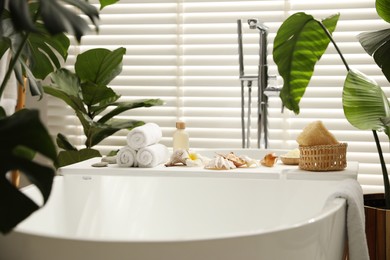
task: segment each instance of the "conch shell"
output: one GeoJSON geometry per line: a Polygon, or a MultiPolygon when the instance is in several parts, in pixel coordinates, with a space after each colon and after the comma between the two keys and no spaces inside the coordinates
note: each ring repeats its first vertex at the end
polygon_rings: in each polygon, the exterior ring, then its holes
{"type": "Polygon", "coordinates": [[[268,155],[267,153],[261,161],[262,166],[273,167],[277,161],[278,158],[275,153],[268,153],[268,155]]]}
{"type": "Polygon", "coordinates": [[[165,164],[166,167],[184,165],[186,165],[186,160],[188,157],[188,153],[187,151],[183,149],[179,149],[179,150],[174,151],[172,155],[171,156],[170,161],[165,164]]]}
{"type": "Polygon", "coordinates": [[[235,164],[231,161],[227,159],[222,156],[216,156],[216,157],[209,161],[205,166],[206,169],[219,170],[227,170],[236,168],[235,164]]]}

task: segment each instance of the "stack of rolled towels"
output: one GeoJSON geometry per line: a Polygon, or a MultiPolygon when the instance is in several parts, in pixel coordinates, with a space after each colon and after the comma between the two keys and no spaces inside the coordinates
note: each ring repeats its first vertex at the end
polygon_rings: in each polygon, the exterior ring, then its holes
{"type": "Polygon", "coordinates": [[[169,153],[168,148],[164,145],[159,143],[162,137],[162,133],[161,129],[157,124],[153,123],[146,123],[146,124],[132,129],[127,135],[126,139],[127,145],[123,147],[118,151],[116,160],[118,165],[121,167],[136,167],[151,168],[166,162],[169,158],[169,153]]]}

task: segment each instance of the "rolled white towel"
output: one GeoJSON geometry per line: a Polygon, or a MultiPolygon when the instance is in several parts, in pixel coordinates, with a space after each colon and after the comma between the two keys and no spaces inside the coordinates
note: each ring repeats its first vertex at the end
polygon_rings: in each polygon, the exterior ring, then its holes
{"type": "Polygon", "coordinates": [[[136,155],[136,151],[133,149],[127,146],[124,146],[119,150],[117,154],[116,159],[117,164],[121,167],[135,167],[137,166],[136,155]]]}
{"type": "Polygon", "coordinates": [[[153,123],[145,123],[147,124],[132,129],[128,134],[127,137],[127,143],[129,147],[136,150],[154,144],[158,143],[161,140],[162,136],[162,132],[160,128],[157,124],[153,123]]]}
{"type": "Polygon", "coordinates": [[[167,147],[163,145],[158,143],[153,145],[142,148],[137,152],[137,156],[136,157],[138,164],[139,167],[147,168],[151,168],[163,163],[167,162],[169,158],[169,152],[167,147]]]}

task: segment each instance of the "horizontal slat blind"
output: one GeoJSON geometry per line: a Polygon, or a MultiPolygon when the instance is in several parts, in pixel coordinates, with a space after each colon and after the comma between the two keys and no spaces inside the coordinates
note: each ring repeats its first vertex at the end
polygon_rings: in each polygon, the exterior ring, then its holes
{"type": "MultiPolygon", "coordinates": [[[[101,13],[100,31],[98,35],[92,34],[84,37],[81,44],[73,46],[67,64],[73,64],[77,54],[91,48],[105,47],[111,49],[122,47],[127,49],[122,73],[109,85],[122,95],[122,100],[142,98],[162,98],[165,102],[164,106],[133,110],[122,114],[120,118],[138,119],[159,124],[163,130],[163,143],[170,146],[176,120],[182,120],[186,122],[192,148],[240,148],[242,143],[241,136],[241,104],[238,60],[237,19],[242,19],[246,74],[257,74],[259,30],[250,30],[245,22],[249,18],[257,18],[269,28],[268,41],[269,75],[277,75],[277,70],[272,58],[273,41],[278,28],[289,15],[299,11],[307,12],[321,19],[338,12],[341,16],[334,37],[349,64],[374,78],[382,86],[389,85],[374,62],[364,51],[355,36],[362,31],[386,28],[386,24],[379,19],[374,8],[374,0],[315,1],[311,0],[245,0],[122,0],[116,4],[105,8],[101,13]]],[[[269,148],[274,149],[292,149],[297,147],[296,138],[304,126],[315,120],[322,120],[340,141],[348,142],[348,160],[360,162],[359,179],[366,191],[381,191],[382,182],[376,150],[371,132],[358,130],[349,125],[343,114],[341,102],[342,87],[346,71],[335,49],[331,45],[317,66],[312,80],[301,103],[301,112],[298,116],[286,110],[281,113],[281,102],[277,96],[269,99],[269,148]]],[[[82,130],[72,112],[56,99],[50,98],[48,113],[50,130],[53,135],[59,132],[64,133],[81,147],[84,141],[82,130]]],[[[104,153],[124,145],[126,131],[120,131],[97,146],[104,153]]],[[[251,135],[251,146],[256,147],[257,95],[255,87],[252,94],[251,135]]],[[[381,139],[386,152],[387,139],[381,134],[381,139]]],[[[390,161],[390,154],[386,153],[386,160],[390,161]]],[[[385,92],[389,94],[390,90],[385,87],[385,92]]]]}

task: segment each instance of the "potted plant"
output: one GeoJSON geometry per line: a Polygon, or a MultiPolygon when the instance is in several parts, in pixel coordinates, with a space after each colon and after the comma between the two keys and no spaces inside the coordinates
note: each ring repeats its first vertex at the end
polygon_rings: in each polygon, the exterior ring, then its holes
{"type": "MultiPolygon", "coordinates": [[[[347,74],[344,84],[342,98],[344,114],[350,124],[360,129],[372,131],[381,164],[384,187],[384,193],[380,195],[380,202],[376,202],[372,205],[368,205],[369,199],[365,200],[366,224],[366,231],[370,256],[375,259],[386,259],[386,247],[390,246],[390,241],[385,241],[387,231],[390,235],[390,227],[382,224],[390,222],[390,185],[387,170],[377,133],[382,130],[390,139],[390,104],[384,92],[377,83],[362,73],[349,67],[336,43],[332,37],[332,33],[335,29],[339,16],[337,14],[320,21],[305,13],[296,13],[289,17],[280,27],[274,42],[273,58],[284,81],[284,85],[280,95],[284,106],[298,114],[299,110],[299,103],[311,78],[315,65],[327,48],[331,41],[345,66],[347,74]],[[381,237],[385,240],[370,241],[371,237],[381,237]],[[373,222],[381,224],[381,226],[373,226],[373,222]],[[371,221],[370,216],[375,216],[375,220],[371,221]],[[371,213],[371,208],[379,212],[371,213]],[[372,233],[379,229],[378,235],[372,233]],[[383,251],[375,251],[379,248],[383,251]],[[387,221],[384,216],[389,217],[387,221]]],[[[388,61],[390,46],[389,40],[390,29],[363,33],[358,36],[359,41],[367,52],[372,55],[388,80],[390,79],[390,65],[388,61]]],[[[390,22],[390,7],[387,0],[376,0],[376,11],[385,21],[390,22]]]]}
{"type": "MultiPolygon", "coordinates": [[[[90,27],[80,15],[84,14],[96,25],[99,15],[98,10],[92,5],[83,0],[62,1],[50,0],[29,1],[23,0],[13,0],[11,1],[0,1],[0,58],[4,58],[5,53],[9,54],[10,61],[5,75],[0,84],[0,96],[1,98],[12,74],[14,72],[18,81],[24,88],[24,79],[27,79],[30,91],[34,95],[42,95],[41,80],[61,65],[62,61],[66,59],[69,45],[69,40],[64,33],[69,32],[75,35],[78,42],[90,27]],[[70,10],[63,2],[76,8],[76,12],[70,10]]],[[[5,233],[9,232],[20,222],[26,218],[33,212],[42,206],[36,204],[27,197],[8,181],[7,174],[10,170],[21,170],[31,183],[36,185],[42,194],[45,204],[49,197],[55,172],[52,164],[56,162],[56,148],[47,130],[40,120],[38,111],[25,109],[18,111],[11,115],[6,115],[4,109],[0,107],[0,232],[5,233]],[[47,157],[49,161],[48,165],[38,163],[34,158],[37,153],[47,157]]],[[[117,1],[115,0],[100,0],[101,8],[117,1]]]]}
{"type": "Polygon", "coordinates": [[[91,158],[102,156],[99,151],[92,148],[107,137],[122,129],[131,129],[137,126],[144,124],[144,122],[136,120],[121,120],[113,118],[117,115],[128,110],[141,107],[147,107],[164,104],[160,99],[135,100],[126,102],[119,101],[120,95],[116,94],[113,89],[107,86],[122,70],[122,60],[126,50],[122,47],[112,51],[100,48],[89,50],[77,56],[74,72],[62,68],[50,74],[52,84],[43,87],[46,93],[61,99],[73,109],[83,128],[86,137],[85,148],[79,149],[68,140],[66,136],[60,133],[57,136],[57,143],[58,147],[63,149],[58,155],[58,162],[57,167],[61,167],[91,158]],[[112,108],[109,112],[105,112],[107,108],[112,108]]]}

